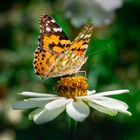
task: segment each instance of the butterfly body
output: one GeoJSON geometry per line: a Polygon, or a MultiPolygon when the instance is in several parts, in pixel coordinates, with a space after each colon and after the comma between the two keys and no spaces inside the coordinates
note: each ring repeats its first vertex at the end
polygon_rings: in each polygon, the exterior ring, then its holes
{"type": "Polygon", "coordinates": [[[84,63],[86,62],[87,58],[85,55],[88,45],[90,38],[92,34],[93,26],[91,25],[86,25],[73,42],[70,41],[67,36],[62,29],[56,22],[54,19],[47,15],[42,15],[40,19],[40,35],[38,40],[39,44],[39,47],[35,50],[34,57],[34,62],[33,62],[35,73],[43,79],[49,77],[56,77],[66,75],[70,75],[78,72],[84,63]]]}

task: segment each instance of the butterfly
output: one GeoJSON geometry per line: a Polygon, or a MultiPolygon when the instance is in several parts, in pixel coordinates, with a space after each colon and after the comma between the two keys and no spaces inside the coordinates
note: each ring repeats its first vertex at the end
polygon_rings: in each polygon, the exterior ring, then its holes
{"type": "Polygon", "coordinates": [[[86,62],[87,58],[85,55],[93,30],[93,25],[89,24],[84,26],[83,28],[77,37],[71,42],[65,33],[55,20],[51,17],[45,14],[43,14],[40,18],[40,34],[38,40],[38,49],[37,47],[34,53],[34,59],[33,64],[36,75],[37,75],[43,79],[46,78],[62,76],[66,75],[70,75],[78,72],[84,63],[86,62]]]}

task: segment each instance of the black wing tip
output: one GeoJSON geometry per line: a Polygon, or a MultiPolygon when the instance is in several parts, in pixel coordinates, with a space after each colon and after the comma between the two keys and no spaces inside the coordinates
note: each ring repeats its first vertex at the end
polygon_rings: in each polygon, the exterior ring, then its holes
{"type": "Polygon", "coordinates": [[[47,17],[50,16],[45,13],[44,12],[41,16],[41,18],[47,17]]]}
{"type": "Polygon", "coordinates": [[[43,20],[44,19],[48,19],[46,18],[51,17],[45,13],[43,13],[40,17],[39,22],[40,24],[43,20]]]}
{"type": "Polygon", "coordinates": [[[89,30],[93,30],[93,26],[94,27],[92,23],[87,23],[84,27],[89,30]]]}

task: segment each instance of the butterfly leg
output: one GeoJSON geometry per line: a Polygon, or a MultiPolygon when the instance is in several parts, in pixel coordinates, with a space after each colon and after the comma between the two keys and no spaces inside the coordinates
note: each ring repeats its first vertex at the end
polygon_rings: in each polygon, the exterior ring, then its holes
{"type": "Polygon", "coordinates": [[[76,76],[82,76],[86,77],[86,71],[78,71],[76,74],[76,76]]]}

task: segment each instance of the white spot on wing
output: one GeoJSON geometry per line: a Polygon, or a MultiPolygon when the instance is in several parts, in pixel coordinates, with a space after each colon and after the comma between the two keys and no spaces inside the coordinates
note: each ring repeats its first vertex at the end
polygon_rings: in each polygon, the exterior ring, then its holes
{"type": "Polygon", "coordinates": [[[86,36],[85,34],[85,38],[90,38],[91,36],[91,34],[87,34],[86,36]]]}
{"type": "Polygon", "coordinates": [[[63,61],[62,64],[62,66],[65,66],[67,62],[68,61],[63,61]]]}
{"type": "Polygon", "coordinates": [[[55,23],[55,20],[53,19],[50,21],[53,23],[55,23]]]}
{"type": "Polygon", "coordinates": [[[47,26],[46,31],[50,32],[50,28],[48,27],[47,26]]]}
{"type": "Polygon", "coordinates": [[[54,31],[57,32],[59,31],[60,32],[63,30],[60,28],[53,28],[54,31]]]}
{"type": "Polygon", "coordinates": [[[83,38],[84,36],[84,34],[81,34],[80,38],[83,38]]]}

